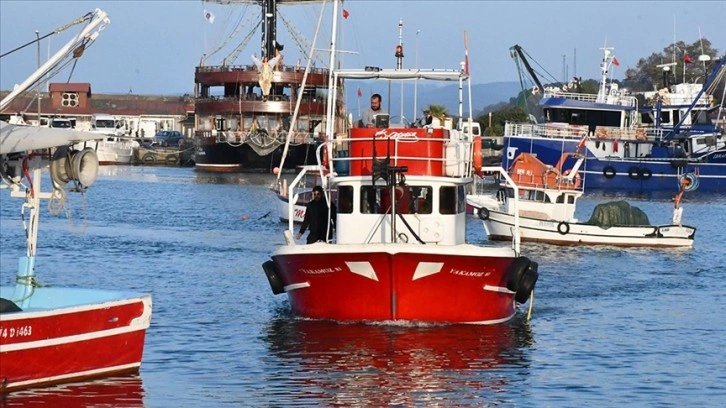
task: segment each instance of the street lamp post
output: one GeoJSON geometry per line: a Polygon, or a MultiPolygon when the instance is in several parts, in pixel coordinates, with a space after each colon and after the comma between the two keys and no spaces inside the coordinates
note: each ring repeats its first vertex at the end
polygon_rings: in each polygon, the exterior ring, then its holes
{"type": "MultiPolygon", "coordinates": [[[[417,109],[417,95],[418,77],[414,81],[414,105],[413,109],[414,111],[412,116],[412,120],[416,121],[417,109]]],[[[421,30],[417,30],[415,37],[415,68],[417,72],[418,70],[418,40],[421,30]]],[[[418,75],[418,71],[417,74],[418,75]]]]}

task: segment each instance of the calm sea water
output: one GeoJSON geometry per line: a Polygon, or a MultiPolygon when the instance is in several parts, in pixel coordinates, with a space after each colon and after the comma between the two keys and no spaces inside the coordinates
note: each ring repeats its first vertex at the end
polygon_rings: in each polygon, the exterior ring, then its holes
{"type": "MultiPolygon", "coordinates": [[[[684,223],[698,227],[694,249],[673,250],[560,247],[524,244],[524,252],[541,264],[531,321],[524,319],[525,311],[510,324],[488,327],[337,324],[299,319],[290,314],[287,298],[273,295],[260,267],[277,244],[283,243],[283,227],[273,210],[272,175],[205,175],[184,168],[146,167],[104,167],[98,180],[85,197],[71,196],[68,203],[72,212],[71,219],[44,214],[37,267],[41,283],[98,288],[121,288],[153,293],[154,310],[140,375],[11,394],[1,406],[100,407],[363,406],[675,406],[720,406],[726,395],[726,328],[724,314],[726,231],[726,196],[690,194],[685,197],[684,223]]],[[[0,212],[0,280],[4,286],[13,282],[18,257],[25,253],[18,201],[2,190],[0,212]]],[[[627,198],[649,214],[652,223],[668,222],[671,216],[670,195],[627,198]]],[[[614,196],[588,195],[583,199],[577,216],[587,218],[595,205],[614,196]]],[[[468,236],[473,241],[488,245],[480,221],[471,216],[468,236]]]]}

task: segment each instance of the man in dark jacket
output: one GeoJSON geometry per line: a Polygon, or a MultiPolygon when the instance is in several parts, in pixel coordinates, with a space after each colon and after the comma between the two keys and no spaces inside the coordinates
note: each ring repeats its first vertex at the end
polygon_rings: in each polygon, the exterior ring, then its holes
{"type": "Polygon", "coordinates": [[[336,215],[336,209],[335,204],[331,203],[331,211],[329,212],[328,206],[326,201],[323,197],[323,190],[321,186],[315,186],[312,192],[313,198],[306,206],[306,210],[304,218],[296,239],[300,239],[306,230],[309,228],[309,233],[307,237],[307,243],[309,244],[321,241],[327,241],[326,236],[326,232],[328,233],[327,238],[332,238],[332,232],[336,215]],[[330,220],[331,227],[328,230],[328,220],[330,220]],[[330,219],[328,217],[330,212],[330,219]]]}

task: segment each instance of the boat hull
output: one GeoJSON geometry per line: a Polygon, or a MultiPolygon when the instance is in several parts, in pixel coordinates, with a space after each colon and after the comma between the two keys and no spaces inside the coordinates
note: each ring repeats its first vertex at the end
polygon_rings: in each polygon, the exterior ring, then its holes
{"type": "MultiPolygon", "coordinates": [[[[198,140],[194,160],[196,170],[208,172],[222,172],[259,171],[269,172],[279,165],[281,159],[284,146],[280,146],[271,153],[263,156],[258,155],[248,144],[235,145],[227,143],[210,142],[206,140],[198,140]]],[[[285,169],[292,169],[298,166],[317,164],[317,160],[315,156],[315,146],[306,144],[290,146],[285,163],[285,169]]]]}
{"type": "Polygon", "coordinates": [[[508,271],[515,257],[512,250],[501,248],[483,248],[465,244],[444,249],[425,246],[414,247],[404,244],[340,245],[318,243],[309,245],[287,247],[271,256],[295,314],[303,317],[344,321],[423,321],[427,322],[493,324],[506,321],[514,316],[516,309],[514,293],[507,288],[508,271]]]}
{"type": "MultiPolygon", "coordinates": [[[[623,158],[614,156],[598,157],[588,150],[585,165],[581,171],[586,189],[615,190],[622,192],[678,191],[680,179],[684,174],[690,173],[698,177],[698,191],[726,191],[726,151],[718,151],[701,161],[686,162],[682,159],[645,157],[635,158],[623,158]]],[[[563,153],[576,151],[581,138],[514,137],[504,136],[505,153],[502,158],[502,167],[507,168],[518,154],[524,152],[535,153],[542,162],[552,164],[557,163],[563,153]]],[[[626,142],[619,141],[620,149],[625,149],[626,142]]],[[[602,141],[600,147],[613,141],[602,141]]],[[[588,149],[592,148],[591,144],[597,142],[588,142],[588,149]]],[[[572,163],[568,162],[565,167],[569,167],[572,163]]],[[[632,148],[634,152],[636,148],[634,143],[632,148]]]]}
{"type": "MultiPolygon", "coordinates": [[[[604,228],[597,225],[571,222],[563,222],[552,220],[543,220],[519,216],[519,228],[522,241],[539,242],[560,245],[607,245],[625,247],[692,247],[696,229],[689,226],[670,225],[650,226],[612,226],[608,228],[604,228]]],[[[511,240],[515,216],[489,209],[488,220],[482,221],[489,239],[494,240],[511,240]]]]}
{"type": "MultiPolygon", "coordinates": [[[[0,317],[0,377],[3,382],[0,392],[4,393],[15,390],[110,376],[115,374],[137,372],[141,364],[146,330],[149,326],[151,315],[151,299],[150,295],[122,294],[116,292],[63,288],[37,288],[32,296],[30,306],[19,312],[3,313],[0,317]],[[61,304],[57,301],[73,301],[79,299],[96,298],[88,303],[61,304]]],[[[6,287],[2,292],[4,298],[15,288],[6,287]]]]}
{"type": "MultiPolygon", "coordinates": [[[[304,220],[306,209],[305,203],[309,201],[311,196],[311,192],[306,192],[304,196],[298,199],[293,208],[293,222],[300,223],[304,220]]],[[[283,222],[289,222],[290,217],[289,214],[289,202],[288,198],[278,193],[276,193],[279,218],[283,222]]]]}
{"type": "Polygon", "coordinates": [[[78,150],[81,150],[86,147],[94,148],[100,165],[130,165],[132,160],[134,147],[134,142],[128,141],[113,141],[103,140],[101,141],[96,140],[92,141],[86,142],[73,146],[78,150]]]}

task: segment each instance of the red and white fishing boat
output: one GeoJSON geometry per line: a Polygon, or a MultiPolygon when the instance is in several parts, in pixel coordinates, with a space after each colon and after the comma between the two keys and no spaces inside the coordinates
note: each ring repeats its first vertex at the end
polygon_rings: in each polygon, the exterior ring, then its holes
{"type": "MultiPolygon", "coordinates": [[[[101,290],[67,287],[39,286],[35,277],[35,267],[41,200],[53,200],[57,204],[62,201],[67,193],[86,190],[95,181],[98,169],[98,158],[93,149],[74,150],[67,147],[97,138],[97,134],[66,129],[23,126],[0,122],[0,157],[3,163],[2,186],[14,197],[22,199],[23,203],[19,219],[25,227],[27,251],[19,260],[15,286],[0,286],[0,394],[20,389],[108,376],[138,371],[142,357],[145,334],[151,319],[151,295],[115,290],[101,290]],[[52,155],[50,166],[52,193],[41,190],[42,170],[47,164],[47,149],[58,147],[52,155]]],[[[88,45],[110,21],[106,13],[98,9],[83,18],[89,21],[82,31],[18,88],[27,88],[70,55],[74,48],[82,44],[88,45]]],[[[0,101],[0,110],[6,106],[16,93],[0,101]]]]}
{"type": "MultiPolygon", "coordinates": [[[[275,250],[263,267],[274,293],[287,293],[293,312],[302,317],[345,321],[419,321],[426,322],[492,324],[507,321],[515,315],[518,304],[528,300],[538,278],[537,263],[519,254],[518,241],[510,247],[480,246],[466,242],[466,186],[472,182],[473,169],[481,165],[481,154],[474,158],[475,142],[470,134],[439,126],[414,127],[398,123],[388,128],[353,128],[324,144],[323,164],[328,170],[323,183],[327,202],[331,202],[331,191],[337,191],[337,214],[333,240],[306,245],[295,243],[293,226],[285,232],[286,243],[275,250]]],[[[460,86],[469,79],[464,70],[406,70],[402,69],[350,70],[333,70],[329,106],[335,106],[336,85],[342,80],[426,80],[459,82],[460,86]]],[[[330,112],[327,121],[327,134],[333,134],[334,113],[330,112]]]]}

